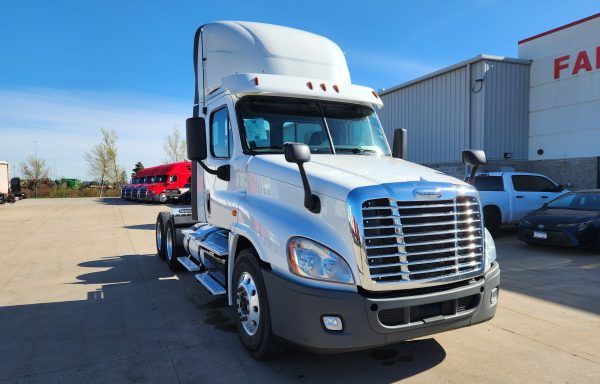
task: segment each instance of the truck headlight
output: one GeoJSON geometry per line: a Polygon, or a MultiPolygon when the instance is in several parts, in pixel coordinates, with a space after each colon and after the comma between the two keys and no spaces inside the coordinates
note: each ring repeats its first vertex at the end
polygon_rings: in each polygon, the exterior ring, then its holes
{"type": "Polygon", "coordinates": [[[354,284],[353,276],[349,266],[343,258],[330,249],[318,243],[308,239],[299,237],[293,237],[288,241],[287,248],[289,269],[293,273],[299,276],[314,279],[340,283],[349,284],[354,284]]]}
{"type": "Polygon", "coordinates": [[[489,270],[491,264],[495,261],[497,256],[495,243],[490,233],[486,227],[485,232],[485,271],[489,270]]]}

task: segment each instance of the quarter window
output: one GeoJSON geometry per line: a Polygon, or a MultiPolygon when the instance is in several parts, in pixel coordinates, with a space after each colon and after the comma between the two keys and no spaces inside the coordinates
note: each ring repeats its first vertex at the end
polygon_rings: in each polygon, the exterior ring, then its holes
{"type": "Polygon", "coordinates": [[[224,107],[212,113],[211,118],[210,134],[211,142],[211,153],[214,158],[230,158],[231,153],[232,134],[229,119],[228,109],[224,107]]]}
{"type": "Polygon", "coordinates": [[[504,189],[503,180],[501,176],[476,176],[474,183],[475,188],[480,191],[503,191],[504,189]]]}

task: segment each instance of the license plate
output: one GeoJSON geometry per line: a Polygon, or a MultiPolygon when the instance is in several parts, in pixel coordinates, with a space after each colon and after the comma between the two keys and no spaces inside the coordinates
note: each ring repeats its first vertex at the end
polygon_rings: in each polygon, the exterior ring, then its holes
{"type": "Polygon", "coordinates": [[[533,236],[534,238],[541,239],[547,239],[547,233],[542,231],[534,231],[533,236]]]}

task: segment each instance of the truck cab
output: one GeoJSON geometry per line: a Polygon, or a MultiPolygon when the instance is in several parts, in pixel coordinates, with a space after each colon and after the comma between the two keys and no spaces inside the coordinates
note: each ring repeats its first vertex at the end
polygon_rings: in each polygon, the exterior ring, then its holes
{"type": "Polygon", "coordinates": [[[175,163],[164,164],[152,168],[153,172],[156,176],[154,178],[154,183],[148,187],[148,188],[145,200],[151,202],[166,203],[168,199],[167,193],[168,189],[176,189],[184,186],[191,175],[191,162],[177,162],[175,163]]]}
{"type": "Polygon", "coordinates": [[[383,105],[375,90],[352,84],[344,56],[339,46],[324,37],[285,27],[249,22],[217,22],[203,25],[196,34],[194,47],[196,94],[193,116],[186,123],[188,156],[192,161],[192,209],[181,208],[159,214],[156,224],[157,253],[173,271],[188,270],[213,295],[225,295],[233,312],[242,343],[256,359],[269,359],[282,349],[282,340],[318,351],[345,351],[374,347],[483,322],[494,316],[499,292],[500,274],[493,240],[484,227],[478,192],[471,185],[425,167],[394,157],[375,111],[383,105]]]}

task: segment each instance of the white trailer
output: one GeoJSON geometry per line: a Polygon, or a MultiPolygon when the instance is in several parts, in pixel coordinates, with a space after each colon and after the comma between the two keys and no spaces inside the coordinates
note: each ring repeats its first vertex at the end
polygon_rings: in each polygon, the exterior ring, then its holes
{"type": "Polygon", "coordinates": [[[0,194],[8,195],[9,191],[9,163],[6,161],[0,161],[0,194]]]}
{"type": "MultiPolygon", "coordinates": [[[[188,156],[193,162],[191,207],[158,214],[156,226],[157,253],[175,271],[182,269],[194,272],[198,281],[214,295],[226,295],[233,312],[242,343],[257,360],[274,357],[286,342],[320,351],[347,351],[384,345],[483,322],[494,316],[499,292],[500,273],[493,239],[484,228],[478,192],[470,184],[404,160],[400,134],[395,141],[393,156],[375,111],[383,105],[375,90],[352,84],[343,52],[337,45],[324,37],[286,27],[256,23],[224,21],[206,24],[198,29],[194,42],[195,100],[192,117],[186,121],[188,156]]],[[[477,164],[477,156],[466,156],[467,163],[477,164]]]]}

